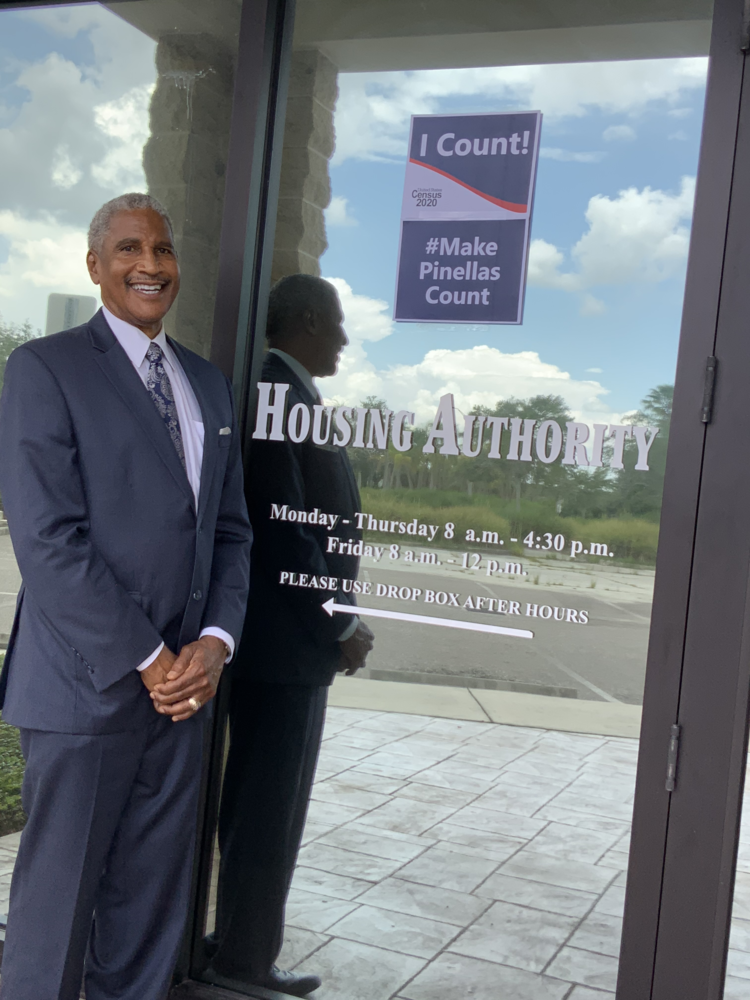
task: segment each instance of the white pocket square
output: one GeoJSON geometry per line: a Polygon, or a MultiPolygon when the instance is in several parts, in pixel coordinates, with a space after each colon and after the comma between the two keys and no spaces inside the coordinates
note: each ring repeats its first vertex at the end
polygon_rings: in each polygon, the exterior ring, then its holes
{"type": "Polygon", "coordinates": [[[219,433],[220,436],[229,435],[231,434],[231,427],[227,426],[225,427],[220,428],[219,433]]]}

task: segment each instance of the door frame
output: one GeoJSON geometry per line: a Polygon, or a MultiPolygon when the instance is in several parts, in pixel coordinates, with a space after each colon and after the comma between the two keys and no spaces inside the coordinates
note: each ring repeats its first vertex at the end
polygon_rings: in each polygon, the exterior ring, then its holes
{"type": "MultiPolygon", "coordinates": [[[[678,585],[680,606],[686,600],[684,639],[676,622],[670,634],[667,619],[679,609],[665,596],[659,607],[655,645],[647,667],[651,689],[659,692],[644,716],[644,745],[655,755],[661,750],[662,772],[641,761],[634,819],[633,870],[629,880],[618,1000],[672,1000],[720,1000],[723,995],[742,807],[750,695],[750,529],[745,512],[750,504],[750,467],[743,461],[741,428],[748,418],[747,374],[750,369],[748,337],[750,250],[746,236],[750,223],[750,76],[746,64],[750,8],[740,0],[716,0],[709,81],[679,365],[679,430],[671,457],[675,465],[662,527],[667,544],[678,545],[680,500],[673,495],[681,485],[697,499],[692,563],[678,585]],[[635,859],[648,832],[650,812],[666,813],[660,901],[647,883],[643,858],[635,859]],[[669,724],[681,726],[677,784],[670,796],[663,787],[669,724]],[[710,422],[701,426],[707,356],[718,358],[717,376],[710,422]],[[656,931],[652,965],[649,961],[642,923],[656,931]]],[[[656,863],[656,842],[647,854],[656,863]]]]}

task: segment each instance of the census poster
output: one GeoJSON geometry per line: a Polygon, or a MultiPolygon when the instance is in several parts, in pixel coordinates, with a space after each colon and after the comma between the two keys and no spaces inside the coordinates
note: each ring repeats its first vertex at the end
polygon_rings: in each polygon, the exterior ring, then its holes
{"type": "Polygon", "coordinates": [[[394,319],[400,322],[494,324],[520,324],[522,320],[529,238],[542,115],[537,111],[507,113],[412,116],[401,218],[401,231],[394,319]]]}

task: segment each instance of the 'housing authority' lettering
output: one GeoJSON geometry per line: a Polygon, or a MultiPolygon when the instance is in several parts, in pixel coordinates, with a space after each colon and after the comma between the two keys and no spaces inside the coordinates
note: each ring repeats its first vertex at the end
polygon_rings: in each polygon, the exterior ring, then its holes
{"type": "MultiPolygon", "coordinates": [[[[484,454],[492,459],[550,464],[559,461],[563,465],[624,469],[624,447],[628,439],[634,440],[637,447],[636,471],[649,471],[648,455],[660,428],[651,426],[606,424],[589,425],[578,421],[566,421],[565,430],[554,420],[538,421],[530,418],[475,415],[465,415],[462,433],[458,430],[453,394],[442,395],[422,452],[426,454],[461,455],[471,458],[484,454]],[[605,442],[611,446],[605,455],[605,442]]],[[[315,445],[385,450],[390,442],[397,452],[408,452],[413,446],[414,413],[406,410],[396,411],[375,408],[297,404],[287,408],[288,383],[260,382],[254,440],[302,443],[310,439],[315,445]]]]}

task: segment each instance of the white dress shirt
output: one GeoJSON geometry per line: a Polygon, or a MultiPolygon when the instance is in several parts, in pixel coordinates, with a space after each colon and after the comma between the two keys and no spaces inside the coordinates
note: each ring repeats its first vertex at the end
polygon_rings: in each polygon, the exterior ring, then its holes
{"type": "MultiPolygon", "coordinates": [[[[151,342],[158,344],[162,349],[164,366],[172,387],[181,431],[187,476],[194,495],[197,510],[199,497],[204,441],[204,427],[200,407],[189,381],[175,353],[168,343],[163,328],[153,340],[140,330],[115,316],[104,306],[104,316],[114,335],[125,352],[145,386],[149,365],[146,355],[151,342]]],[[[200,637],[212,635],[224,641],[230,650],[227,662],[233,657],[236,642],[227,632],[217,627],[209,626],[201,630],[200,637]]],[[[140,671],[145,670],[156,658],[164,647],[163,641],[156,650],[136,668],[140,671]]]]}
{"type": "MultiPolygon", "coordinates": [[[[313,377],[303,365],[295,358],[283,351],[277,348],[270,348],[268,353],[273,354],[281,358],[299,379],[308,390],[312,396],[322,403],[322,397],[317,387],[314,382],[313,377]]],[[[339,642],[344,642],[353,635],[357,628],[359,621],[358,616],[354,616],[338,639],[339,642]]]]}

